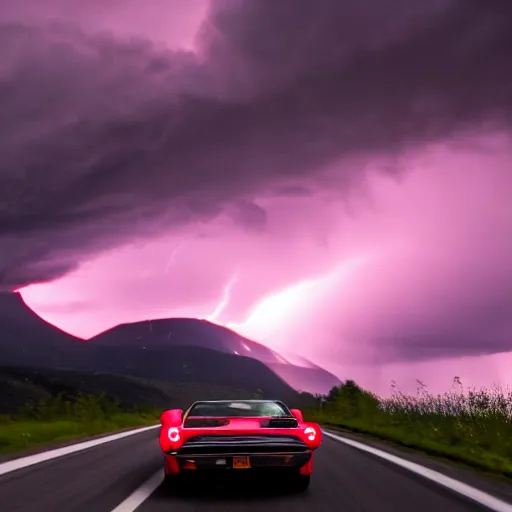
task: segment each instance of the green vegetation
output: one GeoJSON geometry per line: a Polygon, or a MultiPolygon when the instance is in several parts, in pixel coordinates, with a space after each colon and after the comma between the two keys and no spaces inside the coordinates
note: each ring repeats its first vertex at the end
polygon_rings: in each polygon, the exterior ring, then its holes
{"type": "MultiPolygon", "coordinates": [[[[158,407],[163,410],[172,407],[187,408],[194,400],[217,399],[228,399],[266,397],[270,394],[257,387],[240,386],[196,380],[187,381],[161,380],[101,372],[79,371],[59,369],[8,367],[0,367],[0,414],[13,414],[28,403],[39,403],[63,392],[68,398],[78,394],[97,395],[104,393],[109,400],[118,403],[124,409],[134,407],[158,407]]],[[[316,403],[315,397],[307,393],[293,392],[286,400],[293,407],[310,407],[316,403]]]]}
{"type": "Polygon", "coordinates": [[[70,440],[83,438],[94,435],[117,431],[127,428],[153,424],[157,422],[161,410],[147,407],[141,408],[124,409],[117,403],[111,401],[104,395],[79,395],[68,397],[61,393],[56,396],[42,401],[36,404],[30,403],[23,407],[15,414],[0,416],[0,452],[13,452],[32,448],[43,445],[53,445],[70,440]]]}
{"type": "Polygon", "coordinates": [[[429,394],[420,382],[417,396],[405,395],[394,388],[391,398],[383,398],[362,389],[351,379],[332,389],[327,397],[318,397],[316,406],[306,411],[307,418],[329,427],[339,428],[375,437],[468,465],[481,470],[506,476],[512,479],[512,391],[495,387],[489,390],[464,389],[456,376],[452,390],[440,396],[429,394]]]}

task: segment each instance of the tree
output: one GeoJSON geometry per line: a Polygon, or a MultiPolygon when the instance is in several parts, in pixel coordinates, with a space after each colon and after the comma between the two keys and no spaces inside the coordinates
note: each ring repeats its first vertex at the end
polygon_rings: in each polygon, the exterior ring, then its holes
{"type": "Polygon", "coordinates": [[[364,390],[353,380],[349,379],[340,385],[332,388],[328,394],[326,408],[336,412],[346,418],[358,416],[367,413],[371,411],[375,411],[379,403],[378,399],[372,394],[364,390]]]}

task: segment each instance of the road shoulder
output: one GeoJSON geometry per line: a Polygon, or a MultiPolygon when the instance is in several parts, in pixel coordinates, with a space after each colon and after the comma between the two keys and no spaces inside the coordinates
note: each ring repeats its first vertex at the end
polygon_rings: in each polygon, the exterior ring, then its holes
{"type": "Polygon", "coordinates": [[[137,430],[149,426],[147,425],[143,425],[139,426],[132,426],[118,429],[99,434],[87,436],[79,436],[64,440],[39,444],[36,446],[19,451],[0,453],[0,464],[6,462],[58,449],[80,444],[81,443],[96,440],[123,433],[137,430]]]}
{"type": "Polygon", "coordinates": [[[330,426],[326,427],[321,427],[326,431],[353,440],[395,456],[399,457],[407,461],[415,463],[454,479],[487,493],[509,503],[512,503],[512,481],[505,477],[501,477],[494,474],[482,472],[450,460],[432,456],[417,450],[410,449],[396,444],[390,441],[386,441],[378,440],[366,435],[354,433],[343,429],[330,426]]]}

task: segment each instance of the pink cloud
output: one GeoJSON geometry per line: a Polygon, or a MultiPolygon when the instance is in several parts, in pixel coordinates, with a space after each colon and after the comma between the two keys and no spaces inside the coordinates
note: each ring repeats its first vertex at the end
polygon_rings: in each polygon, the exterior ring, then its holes
{"type": "Polygon", "coordinates": [[[18,0],[2,6],[2,13],[1,17],[3,21],[21,22],[39,25],[43,23],[69,23],[77,25],[88,31],[101,31],[110,32],[121,37],[149,38],[171,47],[182,48],[193,48],[197,30],[207,11],[208,0],[192,0],[173,2],[165,0],[150,0],[146,2],[146,8],[141,9],[139,0],[93,0],[86,2],[78,0],[48,0],[41,2],[30,0],[18,0]]]}
{"type": "Polygon", "coordinates": [[[439,359],[444,360],[442,383],[485,361],[477,378],[466,372],[469,383],[507,378],[503,365],[498,373],[495,356],[476,357],[510,349],[511,322],[507,311],[492,310],[493,305],[512,304],[510,294],[512,244],[506,234],[512,231],[512,206],[507,200],[510,188],[508,138],[499,133],[492,137],[475,137],[473,149],[449,142],[404,155],[402,163],[409,171],[398,181],[370,173],[364,190],[347,202],[335,193],[311,195],[299,199],[287,197],[262,197],[256,201],[268,211],[268,228],[263,232],[247,232],[225,217],[192,227],[189,231],[110,251],[57,281],[26,288],[23,294],[28,303],[47,319],[76,334],[89,336],[120,321],[135,321],[152,317],[185,315],[208,317],[223,303],[214,320],[279,350],[295,351],[342,375],[353,375],[380,388],[393,380],[421,378],[432,383],[439,359]],[[95,309],[71,314],[45,311],[45,303],[93,303],[95,309]]]}
{"type": "Polygon", "coordinates": [[[476,382],[495,377],[497,354],[511,349],[511,233],[510,121],[512,117],[509,84],[510,5],[441,0],[420,6],[407,0],[381,0],[371,9],[361,9],[360,0],[253,2],[184,3],[117,1],[74,2],[21,0],[0,13],[0,44],[9,45],[9,58],[0,63],[3,97],[0,125],[0,248],[0,286],[5,289],[23,288],[24,299],[44,317],[71,332],[86,337],[119,322],[174,315],[213,317],[277,348],[294,350],[345,376],[353,375],[377,387],[397,372],[405,376],[417,370],[427,382],[441,360],[447,376],[461,365],[468,372],[484,359],[476,382]]]}

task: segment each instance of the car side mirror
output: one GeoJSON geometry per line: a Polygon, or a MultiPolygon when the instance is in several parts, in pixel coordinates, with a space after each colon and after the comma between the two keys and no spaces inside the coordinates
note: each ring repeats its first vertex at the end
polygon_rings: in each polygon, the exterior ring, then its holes
{"type": "Polygon", "coordinates": [[[303,422],[303,416],[302,412],[298,409],[291,409],[291,412],[298,422],[303,422]]]}
{"type": "Polygon", "coordinates": [[[176,426],[181,425],[183,416],[183,411],[180,409],[174,409],[168,410],[163,412],[160,417],[161,424],[167,426],[176,426]]]}

